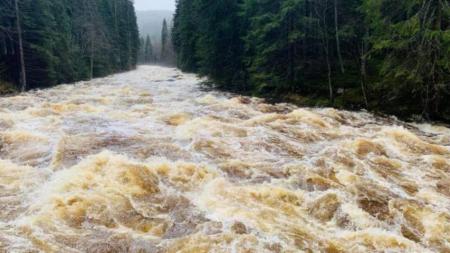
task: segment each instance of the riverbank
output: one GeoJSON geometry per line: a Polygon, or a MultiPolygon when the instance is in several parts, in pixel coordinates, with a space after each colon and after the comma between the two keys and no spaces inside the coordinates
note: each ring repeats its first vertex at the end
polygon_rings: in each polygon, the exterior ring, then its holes
{"type": "Polygon", "coordinates": [[[213,81],[206,80],[202,84],[206,87],[232,93],[238,95],[260,97],[271,103],[291,103],[300,107],[319,108],[334,108],[338,110],[347,110],[355,112],[362,111],[366,111],[382,117],[395,117],[403,121],[414,123],[425,123],[438,124],[447,126],[450,125],[450,109],[441,111],[438,115],[428,115],[423,112],[417,104],[409,106],[397,104],[394,102],[387,102],[383,100],[379,100],[382,96],[375,92],[371,94],[367,95],[367,102],[364,98],[360,89],[340,89],[334,97],[333,104],[326,95],[288,91],[276,91],[268,92],[269,91],[231,89],[215,85],[213,81]]]}
{"type": "Polygon", "coordinates": [[[17,92],[16,88],[11,84],[10,83],[2,82],[0,79],[0,96],[12,94],[16,92],[17,92]]]}
{"type": "Polygon", "coordinates": [[[450,213],[450,129],[430,124],[411,124],[379,117],[367,112],[353,112],[328,108],[303,108],[287,103],[272,104],[255,97],[245,97],[199,87],[201,79],[173,68],[141,66],[136,70],[82,82],[26,92],[16,96],[0,97],[0,252],[109,252],[113,249],[122,252],[259,252],[263,253],[284,252],[445,252],[449,250],[450,213]]]}

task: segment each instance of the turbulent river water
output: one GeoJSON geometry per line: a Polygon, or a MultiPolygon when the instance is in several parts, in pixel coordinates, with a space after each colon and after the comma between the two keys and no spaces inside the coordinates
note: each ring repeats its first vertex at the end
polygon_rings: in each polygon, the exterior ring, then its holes
{"type": "Polygon", "coordinates": [[[0,252],[153,252],[157,253],[172,252],[246,252],[450,252],[450,129],[432,125],[407,124],[393,119],[376,117],[368,113],[320,109],[301,108],[288,104],[268,104],[258,98],[244,97],[201,89],[198,78],[170,68],[143,66],[134,71],[85,82],[28,92],[20,95],[0,98],[0,252]]]}

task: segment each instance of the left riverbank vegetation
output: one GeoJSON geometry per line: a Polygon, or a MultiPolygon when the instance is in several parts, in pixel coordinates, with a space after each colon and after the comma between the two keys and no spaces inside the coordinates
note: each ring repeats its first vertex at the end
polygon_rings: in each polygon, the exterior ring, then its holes
{"type": "Polygon", "coordinates": [[[75,1],[65,0],[1,0],[0,5],[0,93],[9,91],[13,87],[17,90],[24,90],[47,87],[58,84],[90,79],[135,68],[137,60],[137,52],[139,48],[139,37],[134,7],[131,0],[79,0],[75,1]]]}
{"type": "Polygon", "coordinates": [[[178,0],[173,32],[174,47],[178,55],[177,65],[183,70],[197,73],[210,78],[217,87],[237,92],[293,101],[301,104],[356,109],[365,108],[406,117],[417,116],[421,118],[450,121],[450,3],[444,0],[302,0],[221,0],[217,1],[203,0],[178,0]]]}

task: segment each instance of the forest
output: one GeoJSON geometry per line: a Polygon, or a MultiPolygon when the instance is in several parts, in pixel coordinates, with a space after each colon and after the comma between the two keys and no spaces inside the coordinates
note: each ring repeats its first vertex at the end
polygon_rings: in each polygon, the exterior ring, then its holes
{"type": "Polygon", "coordinates": [[[350,253],[383,252],[450,253],[450,0],[0,0],[0,253],[295,253],[299,252],[350,253]]]}
{"type": "Polygon", "coordinates": [[[166,19],[164,18],[162,23],[160,37],[152,38],[160,41],[154,41],[149,34],[140,37],[140,48],[138,54],[138,64],[154,64],[161,65],[172,66],[176,65],[176,55],[172,45],[171,28],[166,19]]]}
{"type": "Polygon", "coordinates": [[[331,106],[350,109],[363,109],[397,115],[403,118],[450,121],[450,3],[444,0],[278,0],[178,0],[173,22],[165,19],[161,27],[161,38],[154,42],[149,36],[139,35],[133,2],[129,0],[2,0],[0,4],[0,83],[3,90],[25,90],[90,79],[133,69],[136,64],[150,64],[176,65],[182,70],[208,77],[211,84],[218,88],[248,95],[262,96],[275,101],[287,101],[308,106],[331,106]]]}
{"type": "Polygon", "coordinates": [[[216,87],[240,93],[262,96],[277,100],[285,100],[312,106],[334,106],[339,108],[364,109],[398,115],[405,118],[445,120],[450,121],[450,3],[445,0],[281,0],[178,0],[173,29],[173,43],[178,56],[177,63],[182,70],[196,73],[208,77],[216,87]]]}
{"type": "Polygon", "coordinates": [[[113,73],[134,69],[137,62],[137,53],[139,49],[139,36],[133,3],[129,0],[79,0],[75,1],[65,0],[1,0],[0,5],[0,84],[24,91],[30,89],[48,87],[58,84],[90,79],[107,75],[113,73]]]}

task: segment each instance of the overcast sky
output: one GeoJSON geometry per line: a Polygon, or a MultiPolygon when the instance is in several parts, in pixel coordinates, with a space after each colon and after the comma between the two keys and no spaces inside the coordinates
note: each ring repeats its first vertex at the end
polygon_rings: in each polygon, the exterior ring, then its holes
{"type": "Polygon", "coordinates": [[[136,10],[175,10],[175,0],[135,0],[135,6],[136,10]]]}

